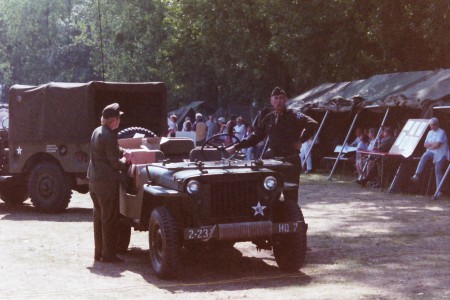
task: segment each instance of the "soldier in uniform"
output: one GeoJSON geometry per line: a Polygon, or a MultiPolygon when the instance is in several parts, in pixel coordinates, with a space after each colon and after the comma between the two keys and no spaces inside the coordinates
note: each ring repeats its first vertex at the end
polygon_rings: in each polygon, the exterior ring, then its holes
{"type": "Polygon", "coordinates": [[[129,168],[129,156],[127,152],[123,153],[119,147],[116,133],[113,131],[119,127],[121,112],[117,103],[113,103],[105,107],[102,113],[101,122],[101,126],[95,129],[91,137],[90,154],[90,161],[88,169],[89,187],[90,195],[93,202],[94,231],[95,251],[94,258],[97,261],[110,262],[123,262],[123,260],[116,255],[117,229],[119,218],[119,184],[123,174],[129,168]]]}
{"type": "MultiPolygon", "coordinates": [[[[236,145],[228,149],[229,153],[245,148],[254,147],[265,138],[268,137],[268,146],[274,157],[281,157],[287,162],[293,166],[286,170],[283,175],[286,182],[299,184],[301,169],[301,164],[299,154],[301,144],[309,139],[317,131],[318,125],[316,121],[300,112],[296,112],[286,108],[287,95],[281,88],[277,87],[272,92],[270,101],[272,106],[271,110],[261,117],[252,135],[242,141],[236,145]]],[[[298,190],[283,191],[284,198],[298,203],[298,190]]]]}

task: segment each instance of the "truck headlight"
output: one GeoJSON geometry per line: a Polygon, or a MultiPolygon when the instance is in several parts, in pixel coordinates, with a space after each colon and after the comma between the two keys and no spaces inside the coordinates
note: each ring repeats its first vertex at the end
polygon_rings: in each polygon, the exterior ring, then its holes
{"type": "Polygon", "coordinates": [[[273,176],[269,176],[264,179],[264,184],[263,184],[265,189],[270,191],[275,189],[277,186],[277,179],[273,176]]]}
{"type": "Polygon", "coordinates": [[[200,183],[196,180],[191,180],[187,183],[186,188],[188,193],[191,194],[195,194],[199,192],[200,187],[200,183]]]}

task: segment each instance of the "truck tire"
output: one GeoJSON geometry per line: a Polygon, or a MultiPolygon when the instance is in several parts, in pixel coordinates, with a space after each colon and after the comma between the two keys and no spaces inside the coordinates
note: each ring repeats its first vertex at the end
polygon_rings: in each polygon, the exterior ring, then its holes
{"type": "Polygon", "coordinates": [[[298,232],[287,234],[273,234],[273,250],[275,259],[280,269],[289,272],[294,272],[299,270],[302,266],[305,259],[307,247],[307,240],[306,231],[307,227],[304,221],[302,212],[298,204],[292,201],[282,201],[284,202],[279,202],[275,208],[274,215],[275,222],[287,222],[302,221],[303,223],[300,227],[298,232]]]}
{"type": "Polygon", "coordinates": [[[28,197],[27,185],[26,180],[22,177],[13,177],[3,182],[0,188],[0,197],[6,204],[11,206],[16,205],[22,204],[28,197]]]}
{"type": "Polygon", "coordinates": [[[157,276],[165,279],[173,277],[177,273],[180,264],[181,248],[179,237],[177,233],[177,228],[175,219],[167,207],[163,207],[161,206],[154,209],[151,214],[149,224],[149,253],[152,266],[157,276]]]}
{"type": "Polygon", "coordinates": [[[144,136],[146,137],[156,137],[156,134],[149,130],[145,128],[139,127],[128,127],[130,128],[126,128],[118,132],[118,139],[133,138],[133,136],[137,133],[146,135],[144,136]]]}
{"type": "Polygon", "coordinates": [[[131,237],[131,227],[120,222],[119,222],[117,234],[116,252],[119,254],[125,254],[127,251],[130,243],[131,237]]]}
{"type": "Polygon", "coordinates": [[[49,162],[45,162],[36,165],[31,172],[28,183],[28,190],[32,203],[39,211],[47,213],[58,213],[63,211],[67,208],[71,198],[71,193],[72,195],[70,180],[58,165],[49,162]]]}

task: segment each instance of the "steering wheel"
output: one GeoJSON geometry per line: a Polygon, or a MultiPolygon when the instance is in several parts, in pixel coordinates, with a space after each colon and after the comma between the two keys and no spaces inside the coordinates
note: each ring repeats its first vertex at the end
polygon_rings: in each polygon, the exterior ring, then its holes
{"type": "Polygon", "coordinates": [[[2,128],[6,131],[8,131],[9,127],[9,117],[4,117],[1,122],[1,124],[2,128]]]}
{"type": "Polygon", "coordinates": [[[231,147],[237,144],[241,141],[238,137],[234,136],[235,135],[224,133],[226,134],[217,134],[207,139],[203,144],[200,151],[201,156],[206,157],[207,153],[204,149],[208,146],[214,148],[220,152],[222,159],[226,159],[229,160],[235,157],[238,152],[236,151],[234,154],[230,155],[226,149],[231,147]],[[230,137],[232,142],[229,144],[225,144],[225,143],[222,139],[222,137],[230,137]]]}

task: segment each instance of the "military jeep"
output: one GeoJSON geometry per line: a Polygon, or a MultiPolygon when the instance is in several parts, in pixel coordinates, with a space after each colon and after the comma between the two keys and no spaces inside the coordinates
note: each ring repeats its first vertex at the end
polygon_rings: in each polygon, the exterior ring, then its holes
{"type": "Polygon", "coordinates": [[[252,160],[238,160],[227,156],[224,146],[207,147],[203,146],[192,149],[190,157],[181,162],[166,161],[163,151],[142,149],[130,150],[137,158],[132,166],[130,173],[130,182],[121,188],[120,210],[123,217],[118,245],[118,252],[125,252],[129,246],[131,228],[140,231],[148,231],[150,262],[158,277],[167,278],[175,276],[179,270],[182,251],[188,251],[201,247],[213,249],[233,246],[235,242],[252,241],[258,249],[273,250],[277,265],[284,271],[298,271],[304,262],[306,250],[306,234],[307,228],[300,207],[292,201],[285,201],[280,195],[284,188],[299,188],[296,184],[285,183],[280,173],[282,169],[288,167],[287,163],[274,159],[252,160]]]}
{"type": "Polygon", "coordinates": [[[33,205],[43,212],[60,212],[66,209],[71,198],[72,189],[85,194],[88,190],[86,175],[89,159],[89,145],[92,132],[99,125],[102,109],[110,103],[117,102],[125,113],[122,117],[120,130],[124,130],[124,135],[130,135],[136,132],[142,132],[148,135],[165,135],[167,131],[166,106],[166,87],[164,83],[135,83],[90,82],[86,83],[52,83],[36,86],[14,85],[9,92],[9,129],[0,131],[0,198],[8,204],[20,204],[30,197],[33,205]]]}

